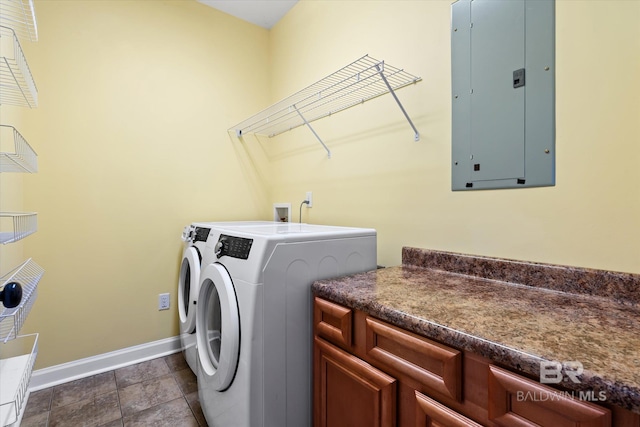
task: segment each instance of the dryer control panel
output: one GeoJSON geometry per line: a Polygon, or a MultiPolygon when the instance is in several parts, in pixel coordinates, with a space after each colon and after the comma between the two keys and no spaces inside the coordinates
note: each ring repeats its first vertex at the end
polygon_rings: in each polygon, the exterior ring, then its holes
{"type": "Polygon", "coordinates": [[[242,238],[221,234],[215,248],[215,253],[217,257],[228,256],[241,259],[247,259],[253,242],[253,239],[242,238]]]}

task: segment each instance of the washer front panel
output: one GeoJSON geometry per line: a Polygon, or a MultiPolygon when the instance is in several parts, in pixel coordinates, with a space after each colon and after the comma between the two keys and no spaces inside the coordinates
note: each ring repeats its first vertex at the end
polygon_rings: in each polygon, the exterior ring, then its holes
{"type": "Polygon", "coordinates": [[[222,391],[228,388],[233,381],[238,363],[240,344],[240,322],[237,299],[232,281],[226,269],[220,263],[212,263],[204,268],[201,275],[200,288],[197,310],[197,323],[196,330],[198,354],[200,362],[205,374],[211,377],[208,381],[216,391],[222,391]]]}

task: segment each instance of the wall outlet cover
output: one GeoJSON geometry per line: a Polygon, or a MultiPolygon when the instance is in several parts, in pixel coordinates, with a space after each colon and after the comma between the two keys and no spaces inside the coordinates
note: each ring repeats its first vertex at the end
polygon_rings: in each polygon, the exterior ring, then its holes
{"type": "Polygon", "coordinates": [[[170,307],[170,294],[168,293],[162,293],[164,294],[159,294],[158,306],[158,310],[168,310],[170,307]]]}

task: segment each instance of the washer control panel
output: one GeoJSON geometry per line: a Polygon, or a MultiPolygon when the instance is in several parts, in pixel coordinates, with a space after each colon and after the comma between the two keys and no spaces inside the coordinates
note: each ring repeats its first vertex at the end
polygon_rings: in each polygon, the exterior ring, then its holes
{"type": "Polygon", "coordinates": [[[194,231],[193,240],[195,242],[201,241],[205,243],[209,235],[211,228],[196,227],[194,231]]]}
{"type": "Polygon", "coordinates": [[[226,255],[234,258],[247,259],[253,242],[253,239],[242,238],[221,234],[214,250],[217,257],[220,258],[226,255]]]}

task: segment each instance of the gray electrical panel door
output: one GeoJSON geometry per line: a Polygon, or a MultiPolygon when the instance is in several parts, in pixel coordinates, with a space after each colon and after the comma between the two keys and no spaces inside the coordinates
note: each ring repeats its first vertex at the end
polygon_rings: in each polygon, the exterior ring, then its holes
{"type": "Polygon", "coordinates": [[[451,49],[452,53],[452,189],[459,190],[544,186],[555,185],[555,160],[554,19],[554,0],[459,0],[452,5],[451,49]]]}

